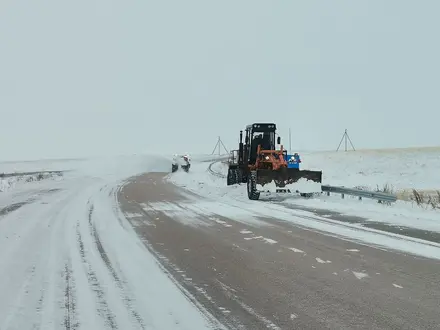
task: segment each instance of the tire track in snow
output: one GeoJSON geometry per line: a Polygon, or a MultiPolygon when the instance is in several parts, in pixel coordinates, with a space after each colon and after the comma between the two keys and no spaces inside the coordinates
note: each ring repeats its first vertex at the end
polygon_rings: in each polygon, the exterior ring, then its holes
{"type": "Polygon", "coordinates": [[[38,194],[34,194],[30,197],[25,200],[7,205],[2,208],[0,208],[0,217],[4,217],[6,216],[10,213],[14,212],[18,210],[24,206],[38,201],[46,194],[50,194],[55,193],[61,190],[62,189],[52,189],[48,190],[41,190],[38,194]]]}
{"type": "MultiPolygon", "coordinates": [[[[6,215],[5,225],[2,229],[6,238],[2,242],[0,264],[2,264],[2,274],[7,276],[0,287],[0,291],[6,298],[0,308],[0,329],[41,329],[56,325],[58,329],[63,328],[64,296],[63,275],[64,261],[60,264],[55,261],[63,259],[63,247],[53,244],[60,241],[60,231],[63,221],[56,221],[66,205],[66,195],[62,194],[49,199],[43,199],[38,203],[39,199],[35,197],[23,196],[27,199],[20,207],[6,215]]],[[[33,196],[42,196],[45,192],[33,193],[33,196]]]]}
{"type": "Polygon", "coordinates": [[[76,311],[76,306],[74,292],[75,288],[75,284],[74,279],[72,276],[72,272],[68,264],[65,264],[64,274],[65,278],[65,303],[64,308],[65,306],[65,312],[64,325],[66,330],[73,330],[78,328],[79,324],[77,320],[76,311]]]}
{"type": "Polygon", "coordinates": [[[92,219],[94,208],[93,203],[89,208],[88,216],[89,226],[90,231],[95,240],[96,247],[103,261],[114,280],[116,285],[119,289],[121,293],[123,300],[125,306],[131,315],[136,321],[140,327],[140,329],[146,329],[144,321],[138,312],[133,308],[132,300],[126,292],[126,290],[120,278],[112,265],[110,260],[102,244],[98,233],[92,219]]]}
{"type": "Polygon", "coordinates": [[[97,278],[96,272],[93,269],[91,265],[86,258],[83,240],[80,231],[80,224],[81,223],[77,222],[77,240],[79,247],[80,256],[83,263],[87,270],[86,276],[89,284],[96,295],[98,302],[98,306],[97,310],[98,314],[102,317],[109,328],[114,330],[118,329],[116,321],[116,317],[114,313],[110,309],[106,300],[104,296],[104,291],[97,278]]]}
{"type": "Polygon", "coordinates": [[[28,201],[24,201],[22,202],[14,203],[7,206],[1,209],[0,210],[0,217],[5,216],[19,209],[23,206],[29,203],[28,201]]]}

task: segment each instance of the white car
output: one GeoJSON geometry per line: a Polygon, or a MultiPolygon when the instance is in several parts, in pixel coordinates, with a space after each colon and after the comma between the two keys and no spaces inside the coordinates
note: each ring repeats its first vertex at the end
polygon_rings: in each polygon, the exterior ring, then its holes
{"type": "Polygon", "coordinates": [[[172,172],[176,172],[178,170],[179,166],[184,170],[187,172],[188,172],[191,164],[190,163],[190,158],[188,154],[183,155],[179,155],[175,154],[173,158],[172,168],[172,172]]]}

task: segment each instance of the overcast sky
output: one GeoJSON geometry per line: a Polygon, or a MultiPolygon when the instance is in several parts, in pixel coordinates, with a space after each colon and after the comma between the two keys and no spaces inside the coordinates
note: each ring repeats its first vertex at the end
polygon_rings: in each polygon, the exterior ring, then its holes
{"type": "Polygon", "coordinates": [[[411,1],[378,0],[288,1],[191,1],[41,0],[1,0],[0,8],[0,159],[26,159],[152,152],[172,153],[176,152],[211,153],[219,134],[228,148],[237,148],[238,131],[251,122],[268,121],[277,123],[284,141],[288,145],[288,128],[292,127],[293,149],[335,150],[346,127],[356,148],[366,148],[440,145],[439,121],[440,117],[440,45],[438,41],[440,1],[411,1]]]}

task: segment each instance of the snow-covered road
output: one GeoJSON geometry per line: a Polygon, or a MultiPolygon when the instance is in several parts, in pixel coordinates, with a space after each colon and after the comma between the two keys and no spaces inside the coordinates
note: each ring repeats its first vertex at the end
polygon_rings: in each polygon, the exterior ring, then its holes
{"type": "Polygon", "coordinates": [[[216,329],[222,327],[201,307],[196,305],[187,292],[171,278],[149,252],[120,211],[116,199],[118,188],[125,178],[138,173],[153,170],[168,170],[169,162],[165,160],[139,157],[121,158],[115,159],[102,159],[89,162],[85,161],[61,181],[50,180],[26,184],[0,196],[0,330],[23,329],[216,329]]]}

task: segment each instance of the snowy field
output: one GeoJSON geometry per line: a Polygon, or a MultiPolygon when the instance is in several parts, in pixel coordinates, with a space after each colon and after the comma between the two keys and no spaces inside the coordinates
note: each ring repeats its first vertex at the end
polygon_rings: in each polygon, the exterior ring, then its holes
{"type": "Polygon", "coordinates": [[[440,167],[440,147],[427,148],[390,149],[376,150],[368,150],[329,152],[314,152],[301,154],[303,162],[302,169],[318,169],[323,171],[323,184],[352,187],[359,186],[374,190],[378,185],[380,189],[386,184],[390,185],[398,192],[412,189],[432,191],[435,190],[440,190],[440,176],[438,170],[440,167]]]}
{"type": "MultiPolygon", "coordinates": [[[[20,184],[0,195],[0,329],[195,329],[212,329],[216,322],[203,308],[192,303],[184,290],[160,265],[143,244],[119,209],[117,198],[118,187],[127,177],[150,171],[168,171],[170,164],[169,159],[149,156],[117,157],[99,158],[91,160],[47,162],[7,164],[22,171],[70,169],[61,180],[45,180],[20,184]]],[[[222,329],[220,324],[214,329],[222,329]]]]}

